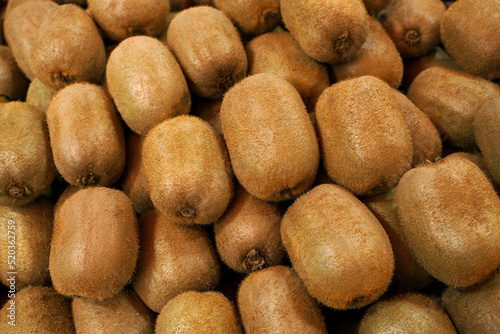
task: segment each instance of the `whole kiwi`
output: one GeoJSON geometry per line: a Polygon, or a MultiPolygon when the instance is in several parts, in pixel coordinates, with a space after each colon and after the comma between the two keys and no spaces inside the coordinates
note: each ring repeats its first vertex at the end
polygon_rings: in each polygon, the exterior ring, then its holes
{"type": "Polygon", "coordinates": [[[47,113],[48,108],[51,101],[54,96],[57,92],[57,90],[46,86],[39,79],[35,77],[30,83],[27,91],[26,98],[26,102],[30,104],[47,113]]]}
{"type": "Polygon", "coordinates": [[[475,164],[466,159],[458,157],[448,157],[443,160],[435,163],[421,165],[407,172],[401,179],[397,187],[396,200],[400,222],[400,227],[408,246],[418,262],[434,277],[444,283],[456,287],[467,287],[485,280],[490,274],[500,266],[500,199],[484,174],[475,164]]]}
{"type": "Polygon", "coordinates": [[[341,186],[330,184],[321,184],[300,197],[288,208],[281,222],[281,232],[282,240],[294,268],[306,287],[308,292],[319,301],[329,307],[343,310],[363,307],[377,300],[388,288],[394,271],[394,257],[389,238],[380,223],[365,205],[350,192],[341,186]]]}
{"type": "Polygon", "coordinates": [[[19,206],[29,203],[44,193],[54,179],[55,174],[47,127],[44,112],[25,102],[10,102],[2,105],[0,116],[0,132],[2,136],[0,143],[0,206],[19,206]]]}
{"type": "Polygon", "coordinates": [[[47,86],[58,90],[74,82],[87,82],[96,83],[100,81],[106,68],[106,56],[104,44],[97,27],[91,17],[79,6],[72,4],[66,4],[58,7],[44,20],[30,50],[30,66],[35,76],[47,86]]]}
{"type": "Polygon", "coordinates": [[[115,296],[130,280],[136,266],[139,246],[137,218],[131,201],[122,191],[101,187],[92,187],[77,191],[66,199],[57,210],[54,219],[54,226],[49,263],[49,268],[54,287],[60,294],[103,300],[115,296]]]}
{"type": "Polygon", "coordinates": [[[239,286],[237,298],[238,307],[245,332],[249,334],[258,333],[282,333],[299,334],[327,333],[325,320],[318,303],[308,292],[296,272],[291,268],[283,266],[274,266],[249,274],[239,286]]]}
{"type": "Polygon", "coordinates": [[[15,100],[23,100],[25,99],[28,87],[28,82],[23,73],[19,68],[12,54],[11,50],[8,46],[0,45],[0,96],[10,101],[15,100]]]}
{"type": "Polygon", "coordinates": [[[262,73],[248,77],[233,87],[225,94],[221,108],[221,123],[233,170],[240,184],[252,195],[263,200],[278,201],[293,199],[308,189],[314,181],[319,162],[319,148],[314,129],[301,98],[294,86],[276,74],[262,73]]]}
{"type": "Polygon", "coordinates": [[[476,112],[473,123],[474,134],[477,145],[481,151],[483,157],[487,167],[497,184],[500,184],[500,99],[496,98],[487,102],[476,112]]]}
{"type": "Polygon", "coordinates": [[[107,63],[106,76],[108,89],[118,110],[126,124],[136,133],[145,136],[151,128],[169,118],[189,113],[191,106],[191,99],[186,80],[181,69],[174,56],[166,46],[154,38],[145,36],[137,36],[126,39],[122,42],[112,51],[107,63]]]}
{"type": "Polygon", "coordinates": [[[199,292],[195,291],[187,291],[178,295],[167,303],[162,309],[157,319],[155,333],[158,334],[170,334],[182,332],[187,333],[212,334],[237,334],[241,333],[237,316],[234,306],[222,293],[214,291],[199,292]]]}
{"type": "Polygon", "coordinates": [[[244,48],[237,30],[223,12],[214,8],[206,6],[196,6],[180,12],[171,22],[167,33],[167,41],[170,48],[177,59],[186,77],[191,91],[200,97],[220,99],[226,90],[245,77],[247,70],[247,59],[244,48]]]}

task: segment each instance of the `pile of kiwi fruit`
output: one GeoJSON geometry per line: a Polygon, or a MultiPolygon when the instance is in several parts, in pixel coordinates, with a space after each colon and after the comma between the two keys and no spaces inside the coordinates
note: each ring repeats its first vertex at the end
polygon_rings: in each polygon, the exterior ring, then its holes
{"type": "Polygon", "coordinates": [[[0,333],[298,333],[423,333],[493,334],[500,330],[500,0],[0,0],[0,333]]]}

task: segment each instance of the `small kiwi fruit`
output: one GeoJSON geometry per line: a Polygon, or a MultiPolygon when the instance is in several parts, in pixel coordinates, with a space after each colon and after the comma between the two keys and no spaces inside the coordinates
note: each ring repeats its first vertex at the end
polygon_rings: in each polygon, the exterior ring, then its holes
{"type": "Polygon", "coordinates": [[[57,209],[54,219],[54,227],[49,262],[49,268],[54,287],[59,293],[70,296],[78,296],[92,299],[103,300],[115,296],[130,280],[136,266],[139,246],[137,219],[131,200],[121,191],[102,187],[92,187],[79,190],[67,198],[57,209]]]}
{"type": "Polygon", "coordinates": [[[481,151],[483,157],[487,167],[497,184],[500,184],[500,97],[487,102],[476,112],[473,123],[474,134],[477,145],[481,151]]]}
{"type": "Polygon", "coordinates": [[[0,206],[21,206],[34,200],[45,192],[55,178],[55,171],[44,112],[29,104],[15,101],[2,104],[0,115],[0,132],[2,136],[0,143],[0,206]]]}
{"type": "Polygon", "coordinates": [[[107,87],[117,108],[126,124],[135,132],[143,136],[156,125],[169,118],[189,113],[191,106],[191,99],[186,80],[180,67],[171,51],[159,41],[151,37],[143,36],[135,36],[122,41],[112,52],[108,60],[106,71],[107,87]]]}
{"type": "Polygon", "coordinates": [[[28,87],[28,82],[22,71],[19,68],[13,56],[10,48],[4,45],[0,45],[0,95],[10,101],[17,100],[23,100],[25,99],[28,87]]]}
{"type": "Polygon", "coordinates": [[[57,90],[46,86],[39,79],[35,77],[30,83],[27,91],[26,98],[26,102],[30,104],[47,113],[48,107],[52,99],[57,92],[57,90]]]}
{"type": "Polygon", "coordinates": [[[263,200],[278,201],[293,199],[308,189],[313,183],[319,163],[319,148],[313,125],[310,120],[303,102],[298,92],[288,81],[274,74],[260,73],[246,78],[228,91],[224,96],[221,108],[221,123],[233,169],[240,184],[252,195],[263,200]]]}
{"type": "Polygon", "coordinates": [[[247,68],[247,58],[244,48],[237,30],[223,12],[212,7],[204,6],[195,6],[179,13],[171,22],[167,32],[167,41],[170,48],[177,59],[186,77],[191,91],[201,97],[217,99],[221,98],[224,92],[246,76],[247,68]]]}

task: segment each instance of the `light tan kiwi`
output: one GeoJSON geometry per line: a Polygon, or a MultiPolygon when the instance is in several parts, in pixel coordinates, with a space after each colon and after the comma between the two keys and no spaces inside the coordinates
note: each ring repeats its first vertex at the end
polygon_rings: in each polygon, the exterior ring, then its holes
{"type": "Polygon", "coordinates": [[[154,334],[154,324],[156,317],[155,313],[149,309],[139,297],[134,290],[126,288],[112,298],[101,301],[78,297],[74,298],[72,302],[72,312],[75,326],[77,333],[82,334],[132,333],[149,334],[154,334]]]}
{"type": "Polygon", "coordinates": [[[115,111],[111,97],[103,88],[97,85],[85,83],[76,83],[63,88],[53,97],[47,112],[47,120],[54,161],[58,171],[68,183],[82,187],[93,186],[111,186],[119,179],[123,172],[125,165],[125,143],[122,125],[115,111]]]}
{"type": "Polygon", "coordinates": [[[491,80],[500,78],[500,3],[496,0],[462,0],[453,3],[445,13],[442,18],[440,31],[443,44],[447,51],[460,67],[469,73],[475,75],[491,80]]]}
{"type": "Polygon", "coordinates": [[[474,134],[477,145],[481,151],[483,157],[487,167],[497,184],[500,184],[500,97],[487,102],[476,112],[473,123],[474,134]]]}
{"type": "Polygon", "coordinates": [[[439,304],[429,297],[423,294],[417,293],[409,293],[395,296],[387,300],[379,301],[370,307],[363,317],[360,324],[359,330],[359,334],[399,333],[426,334],[430,333],[457,334],[452,322],[446,313],[439,304]]]}
{"type": "Polygon", "coordinates": [[[478,167],[479,167],[493,186],[495,187],[495,182],[487,166],[483,157],[480,153],[472,154],[474,153],[462,152],[456,152],[445,156],[449,159],[456,159],[454,158],[462,159],[466,159],[472,162],[478,167]]]}
{"type": "Polygon", "coordinates": [[[211,334],[237,334],[241,333],[237,316],[234,306],[222,293],[214,291],[201,292],[193,291],[188,291],[178,295],[167,303],[162,309],[157,319],[155,333],[158,334],[170,334],[182,332],[188,333],[211,334]]]}
{"type": "Polygon", "coordinates": [[[388,289],[394,270],[394,257],[389,238],[380,223],[367,207],[350,192],[341,186],[330,184],[323,184],[316,187],[300,197],[289,207],[282,220],[281,227],[282,240],[295,270],[311,295],[326,306],[337,309],[349,309],[360,308],[377,300],[388,289]]]}
{"type": "MultiPolygon", "coordinates": [[[[13,9],[27,2],[34,1],[32,0],[7,0],[9,1],[4,1],[8,3],[7,4],[5,10],[5,15],[13,9]]],[[[41,1],[46,1],[53,2],[57,4],[58,2],[59,1],[51,0],[38,0],[41,1]]]]}
{"type": "Polygon", "coordinates": [[[232,196],[233,188],[231,168],[224,143],[218,134],[208,123],[197,117],[189,115],[181,115],[162,123],[149,132],[144,141],[143,152],[143,163],[151,198],[154,206],[168,217],[169,221],[181,224],[211,224],[220,217],[226,209],[232,196]]]}
{"type": "Polygon", "coordinates": [[[206,6],[195,6],[179,13],[171,22],[167,34],[167,41],[170,48],[177,59],[187,79],[191,92],[201,97],[217,99],[221,98],[225,91],[245,77],[247,70],[247,58],[244,48],[237,30],[223,12],[214,8],[206,6]]]}
{"type": "Polygon", "coordinates": [[[409,58],[418,57],[427,54],[440,43],[440,23],[446,8],[444,4],[441,0],[395,0],[384,11],[379,13],[378,17],[388,34],[392,39],[396,47],[401,54],[403,58],[409,58]]]}
{"type": "Polygon", "coordinates": [[[214,230],[216,247],[220,258],[229,268],[241,273],[247,273],[280,264],[285,257],[286,253],[281,241],[280,228],[281,214],[276,203],[262,201],[253,197],[242,187],[238,186],[234,197],[230,205],[222,217],[214,223],[214,230]]]}
{"type": "Polygon", "coordinates": [[[223,138],[222,126],[221,124],[220,111],[222,103],[222,99],[215,100],[203,99],[199,99],[195,105],[194,103],[191,114],[200,118],[206,121],[216,130],[219,135],[223,138]]]}
{"type": "Polygon", "coordinates": [[[3,251],[0,254],[0,280],[4,285],[9,286],[11,282],[6,280],[10,277],[9,272],[16,272],[15,277],[15,281],[16,289],[20,289],[26,286],[30,285],[34,286],[50,284],[49,263],[50,243],[52,235],[53,221],[53,214],[54,204],[44,196],[35,201],[20,207],[10,207],[0,206],[1,235],[0,246],[3,251]]]}
{"type": "Polygon", "coordinates": [[[394,94],[393,90],[387,83],[373,76],[363,76],[356,78],[350,79],[339,82],[326,89],[320,97],[316,106],[316,124],[318,130],[323,162],[328,173],[335,183],[341,185],[357,195],[372,195],[386,191],[395,186],[401,177],[411,166],[413,154],[411,134],[400,103],[394,94]]]}
{"type": "Polygon", "coordinates": [[[467,287],[485,280],[490,274],[500,266],[500,199],[484,174],[475,164],[466,159],[454,157],[445,159],[436,163],[422,165],[407,172],[402,178],[397,187],[396,200],[401,228],[405,241],[418,262],[434,277],[444,283],[456,287],[467,287]]]}
{"type": "Polygon", "coordinates": [[[281,23],[280,4],[280,0],[214,0],[214,5],[220,10],[225,13],[244,34],[251,35],[258,35],[272,30],[281,23]]]}
{"type": "Polygon", "coordinates": [[[403,75],[403,61],[393,42],[384,29],[378,20],[370,16],[368,20],[367,37],[357,57],[348,63],[333,64],[331,67],[333,75],[336,81],[367,75],[375,76],[386,82],[394,88],[398,88],[401,82],[403,75]]]}
{"type": "Polygon", "coordinates": [[[379,12],[387,7],[393,0],[363,0],[363,4],[364,3],[367,10],[371,15],[373,15],[379,12]]]}
{"type": "Polygon", "coordinates": [[[215,289],[220,281],[220,267],[214,247],[206,231],[200,226],[190,226],[175,224],[157,210],[152,210],[144,214],[139,220],[141,232],[141,251],[135,277],[132,283],[135,290],[148,307],[159,313],[168,302],[180,293],[193,290],[200,291],[206,291],[215,289]]]}
{"type": "Polygon", "coordinates": [[[44,112],[24,102],[10,102],[2,105],[2,109],[0,113],[0,132],[2,136],[0,143],[0,206],[21,206],[34,200],[45,192],[54,179],[55,174],[47,127],[44,112]]]}
{"type": "Polygon", "coordinates": [[[349,1],[342,0],[320,1],[296,0],[282,0],[280,5],[282,17],[286,27],[298,42],[305,53],[317,61],[331,64],[353,60],[359,52],[366,39],[368,27],[368,20],[369,16],[361,0],[349,1]]]}
{"type": "Polygon", "coordinates": [[[460,71],[440,66],[434,66],[420,73],[411,84],[408,90],[407,96],[418,108],[422,110],[443,133],[447,142],[451,145],[467,150],[472,150],[475,146],[473,123],[476,113],[489,99],[500,99],[500,87],[489,81],[460,71]]]}
{"type": "Polygon", "coordinates": [[[282,333],[299,334],[327,333],[325,321],[318,302],[309,294],[298,275],[291,268],[282,266],[274,266],[249,274],[241,284],[238,290],[237,300],[238,306],[245,332],[249,334],[258,333],[282,333]]]}
{"type": "Polygon", "coordinates": [[[26,102],[30,104],[47,113],[48,107],[52,99],[57,92],[57,90],[46,86],[39,79],[35,77],[30,83],[27,91],[26,98],[26,102]]]}
{"type": "Polygon", "coordinates": [[[28,82],[22,71],[19,68],[12,54],[11,50],[8,46],[0,45],[0,96],[10,101],[15,100],[23,100],[25,99],[28,87],[28,82]]]}
{"type": "Polygon", "coordinates": [[[260,73],[272,73],[282,77],[291,83],[300,94],[306,105],[308,112],[314,111],[315,104],[319,96],[330,84],[328,72],[326,65],[319,63],[304,53],[297,42],[289,32],[283,31],[267,33],[256,37],[246,44],[245,48],[247,53],[249,65],[248,74],[253,75],[260,73]]]}
{"type": "MultiPolygon", "coordinates": [[[[30,57],[31,49],[35,43],[38,31],[43,22],[58,6],[54,1],[34,1],[30,0],[14,8],[6,14],[3,27],[5,39],[10,48],[15,59],[19,67],[28,79],[32,80],[35,76],[30,65],[30,57]]],[[[8,4],[15,1],[10,0],[8,4]]]]}
{"type": "Polygon", "coordinates": [[[108,60],[106,74],[108,88],[117,108],[127,125],[136,133],[145,136],[151,128],[169,118],[189,113],[191,106],[191,99],[186,80],[179,65],[170,50],[158,40],[145,36],[135,36],[127,39],[119,44],[117,48],[113,50],[108,60]]]}
{"type": "Polygon", "coordinates": [[[80,190],[67,198],[57,210],[54,219],[54,226],[49,263],[49,268],[54,287],[59,293],[70,296],[78,296],[92,299],[103,300],[115,296],[130,280],[136,266],[139,246],[137,219],[131,200],[121,191],[102,187],[92,187],[80,190]]]}
{"type": "Polygon", "coordinates": [[[240,184],[252,195],[263,200],[278,201],[293,199],[308,189],[314,181],[319,162],[319,148],[314,129],[301,98],[294,86],[276,74],[262,73],[248,77],[236,85],[225,94],[221,109],[221,123],[233,169],[240,184]]]}
{"type": "Polygon", "coordinates": [[[75,333],[71,310],[71,299],[65,297],[57,293],[53,288],[40,286],[34,287],[29,286],[17,292],[14,298],[9,300],[0,311],[0,316],[2,320],[0,323],[0,333],[21,334],[31,333],[48,334],[56,333],[65,334],[70,334],[75,333]],[[8,322],[14,320],[13,325],[8,322]]]}

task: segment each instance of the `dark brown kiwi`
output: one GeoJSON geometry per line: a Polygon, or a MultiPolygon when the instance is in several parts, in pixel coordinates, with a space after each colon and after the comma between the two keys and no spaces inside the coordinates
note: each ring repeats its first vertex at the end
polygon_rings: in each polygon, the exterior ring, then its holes
{"type": "Polygon", "coordinates": [[[28,82],[22,71],[19,68],[12,54],[11,50],[8,46],[0,45],[0,96],[10,101],[17,100],[23,100],[25,99],[28,87],[28,82]]]}
{"type": "Polygon", "coordinates": [[[364,3],[367,10],[371,15],[373,15],[379,12],[387,7],[393,0],[363,0],[363,4],[364,3]]]}
{"type": "Polygon", "coordinates": [[[191,113],[193,115],[199,117],[204,120],[208,122],[219,134],[223,138],[222,126],[220,116],[220,111],[222,103],[222,99],[217,100],[201,99],[193,106],[191,113]]]}
{"type": "Polygon", "coordinates": [[[487,102],[476,112],[473,124],[475,140],[480,150],[489,171],[493,177],[496,183],[500,185],[500,97],[487,102]]]}

